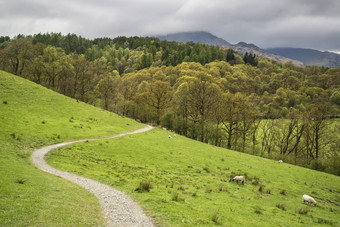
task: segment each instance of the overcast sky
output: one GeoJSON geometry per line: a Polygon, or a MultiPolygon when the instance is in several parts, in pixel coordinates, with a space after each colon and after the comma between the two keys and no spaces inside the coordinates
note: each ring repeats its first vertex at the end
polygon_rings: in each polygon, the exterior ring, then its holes
{"type": "Polygon", "coordinates": [[[18,34],[31,34],[51,32],[72,33],[88,38],[126,36],[139,36],[164,34],[187,31],[207,31],[233,44],[243,41],[254,44],[262,48],[277,47],[299,47],[340,52],[340,0],[0,0],[0,36],[8,36],[12,37],[18,34]]]}

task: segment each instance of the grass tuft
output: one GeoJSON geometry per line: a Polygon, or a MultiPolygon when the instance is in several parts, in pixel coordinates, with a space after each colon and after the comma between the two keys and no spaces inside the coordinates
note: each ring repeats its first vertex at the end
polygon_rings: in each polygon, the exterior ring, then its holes
{"type": "Polygon", "coordinates": [[[152,188],[153,187],[150,180],[143,180],[142,182],[141,180],[139,187],[136,188],[135,191],[142,192],[150,192],[150,191],[152,188]]]}
{"type": "Polygon", "coordinates": [[[275,206],[278,208],[282,210],[286,210],[286,205],[281,203],[279,203],[275,206]]]}
{"type": "Polygon", "coordinates": [[[264,185],[260,185],[258,191],[263,192],[265,186],[264,185]]]}
{"type": "Polygon", "coordinates": [[[307,215],[310,211],[311,209],[308,207],[301,207],[298,209],[298,213],[303,215],[307,215]]]}
{"type": "Polygon", "coordinates": [[[285,195],[286,197],[287,193],[286,189],[282,189],[280,192],[281,195],[285,195]]]}
{"type": "Polygon", "coordinates": [[[262,216],[264,209],[258,206],[257,205],[254,209],[254,213],[259,214],[261,214],[262,216]]]}
{"type": "Polygon", "coordinates": [[[21,179],[17,179],[15,182],[19,184],[24,184],[26,181],[26,179],[25,179],[19,178],[21,179]]]}
{"type": "Polygon", "coordinates": [[[217,211],[216,209],[212,215],[211,219],[214,223],[218,223],[219,220],[221,215],[220,214],[220,209],[217,209],[217,211]]]}
{"type": "Polygon", "coordinates": [[[207,186],[206,189],[206,193],[211,193],[213,190],[214,189],[210,186],[207,186]]]}

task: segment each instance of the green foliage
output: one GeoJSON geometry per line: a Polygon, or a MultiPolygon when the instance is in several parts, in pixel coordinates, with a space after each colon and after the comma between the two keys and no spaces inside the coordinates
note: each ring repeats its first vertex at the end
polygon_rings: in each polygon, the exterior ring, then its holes
{"type": "Polygon", "coordinates": [[[150,37],[133,37],[101,38],[90,40],[71,34],[64,36],[59,33],[26,36],[21,35],[11,40],[6,40],[0,49],[0,68],[28,79],[73,98],[140,121],[153,123],[174,130],[178,133],[200,141],[243,152],[278,159],[283,159],[287,162],[332,173],[338,173],[336,165],[339,155],[340,138],[335,128],[331,123],[338,124],[335,120],[339,112],[338,97],[340,82],[338,69],[313,66],[302,68],[289,63],[282,64],[247,53],[243,56],[230,49],[225,50],[217,47],[194,43],[182,43],[163,41],[150,37]],[[262,123],[272,118],[274,123],[262,123]]]}

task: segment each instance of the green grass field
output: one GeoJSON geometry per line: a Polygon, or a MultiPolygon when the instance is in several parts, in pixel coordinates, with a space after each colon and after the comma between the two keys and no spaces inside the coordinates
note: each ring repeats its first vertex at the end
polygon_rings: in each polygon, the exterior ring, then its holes
{"type": "Polygon", "coordinates": [[[85,190],[65,180],[40,171],[31,164],[29,158],[33,149],[46,145],[74,139],[113,135],[121,132],[130,131],[143,127],[142,125],[130,120],[63,96],[19,77],[0,71],[0,196],[0,226],[99,226],[103,224],[98,201],[94,196],[85,190]]]}
{"type": "MultiPolygon", "coordinates": [[[[57,168],[92,178],[121,190],[132,196],[160,226],[319,226],[323,225],[340,226],[340,177],[286,164],[280,164],[275,161],[215,147],[180,136],[168,139],[169,132],[157,128],[143,134],[76,144],[51,152],[48,156],[48,162],[57,168]],[[232,174],[247,175],[247,180],[243,186],[228,180],[232,174]],[[319,206],[303,205],[302,194],[309,194],[317,200],[319,206]],[[151,183],[152,187],[149,192],[140,192],[140,182],[151,183]]],[[[40,171],[30,163],[29,157],[34,148],[74,139],[113,135],[122,132],[131,131],[144,126],[133,121],[63,96],[21,78],[0,71],[0,226],[101,226],[103,223],[97,199],[87,191],[58,177],[40,171]]]]}
{"type": "Polygon", "coordinates": [[[339,177],[287,164],[280,164],[275,161],[211,146],[178,135],[174,138],[168,139],[169,132],[158,129],[154,129],[146,133],[119,138],[111,140],[94,141],[69,146],[54,151],[49,155],[48,162],[55,167],[93,178],[126,192],[142,205],[147,212],[162,226],[172,226],[183,225],[196,226],[203,225],[210,226],[215,224],[225,226],[310,226],[323,224],[328,225],[339,225],[340,221],[339,211],[340,201],[340,181],[339,177]],[[232,174],[247,175],[247,182],[243,185],[228,181],[232,174]],[[317,201],[319,206],[304,205],[302,201],[302,194],[312,195],[317,201]],[[152,186],[151,192],[140,192],[136,191],[141,181],[150,181],[152,186]]]}

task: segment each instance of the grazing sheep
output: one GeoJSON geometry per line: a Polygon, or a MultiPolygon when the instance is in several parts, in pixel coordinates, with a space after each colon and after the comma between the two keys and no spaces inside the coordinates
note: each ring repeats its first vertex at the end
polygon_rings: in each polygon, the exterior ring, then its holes
{"type": "Polygon", "coordinates": [[[315,204],[314,205],[315,207],[317,204],[317,202],[313,199],[315,198],[311,198],[313,197],[307,195],[303,195],[303,198],[302,196],[304,204],[306,202],[315,204]]]}
{"type": "Polygon", "coordinates": [[[280,160],[277,162],[282,163],[283,163],[283,160],[280,160]]]}
{"type": "Polygon", "coordinates": [[[171,135],[167,136],[170,138],[171,138],[171,135]]]}
{"type": "Polygon", "coordinates": [[[235,176],[232,180],[232,181],[236,181],[238,183],[240,181],[241,181],[243,185],[244,183],[244,176],[235,176]]]}

